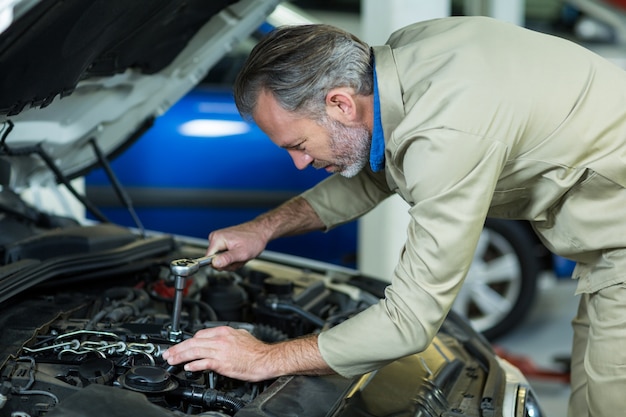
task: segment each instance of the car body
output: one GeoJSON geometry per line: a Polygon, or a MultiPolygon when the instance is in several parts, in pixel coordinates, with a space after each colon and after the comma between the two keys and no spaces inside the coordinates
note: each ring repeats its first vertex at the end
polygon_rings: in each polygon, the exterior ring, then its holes
{"type": "MultiPolygon", "coordinates": [[[[290,376],[254,383],[229,378],[212,371],[190,373],[166,364],[161,352],[203,328],[224,325],[244,329],[269,343],[320,331],[341,322],[380,300],[387,283],[335,265],[268,251],[236,272],[220,272],[211,268],[204,240],[115,225],[84,197],[73,181],[98,164],[105,166],[121,199],[127,199],[107,161],[130,145],[154,120],[195,85],[229,48],[248,36],[278,4],[275,0],[212,1],[98,0],[15,0],[2,3],[0,34],[0,81],[3,93],[0,99],[0,255],[0,415],[36,417],[109,416],[271,416],[429,415],[538,416],[542,414],[529,385],[519,370],[495,354],[489,343],[462,318],[452,312],[429,348],[392,363],[375,372],[354,378],[290,376]],[[97,221],[50,210],[50,200],[26,200],[27,191],[62,183],[97,221]]],[[[172,167],[185,167],[184,157],[172,167]]]]}

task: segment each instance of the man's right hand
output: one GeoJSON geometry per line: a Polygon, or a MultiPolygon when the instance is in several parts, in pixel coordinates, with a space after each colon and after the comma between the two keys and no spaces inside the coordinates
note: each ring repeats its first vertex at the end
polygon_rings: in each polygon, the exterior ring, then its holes
{"type": "Polygon", "coordinates": [[[218,270],[226,270],[233,271],[240,268],[248,261],[258,256],[265,248],[268,242],[267,235],[261,230],[261,226],[253,220],[242,224],[214,231],[209,236],[209,245],[207,249],[207,255],[217,254],[212,261],[212,266],[218,270]]]}
{"type": "Polygon", "coordinates": [[[305,199],[298,196],[284,203],[278,207],[246,223],[214,231],[209,236],[209,245],[207,249],[207,255],[217,254],[211,263],[215,269],[233,271],[241,267],[248,261],[260,255],[270,241],[279,237],[299,234],[323,229],[324,225],[313,209],[305,199]]]}

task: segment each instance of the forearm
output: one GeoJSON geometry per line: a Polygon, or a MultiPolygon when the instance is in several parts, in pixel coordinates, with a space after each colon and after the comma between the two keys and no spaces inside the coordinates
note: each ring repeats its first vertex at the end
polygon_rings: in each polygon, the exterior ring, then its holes
{"type": "Polygon", "coordinates": [[[318,339],[317,335],[309,335],[304,337],[270,345],[268,354],[265,363],[269,370],[268,377],[275,377],[283,375],[324,375],[333,374],[334,372],[323,359],[318,347],[318,339]]]}
{"type": "Polygon", "coordinates": [[[267,241],[281,237],[295,235],[317,230],[322,230],[325,226],[317,214],[310,205],[304,198],[298,196],[289,200],[278,207],[259,216],[251,222],[256,223],[264,231],[267,241]]]}
{"type": "Polygon", "coordinates": [[[258,256],[265,248],[268,242],[279,237],[302,233],[323,228],[323,223],[308,202],[301,197],[295,197],[273,210],[245,223],[212,232],[209,236],[209,245],[207,249],[207,255],[216,255],[213,260],[212,266],[219,270],[235,270],[241,267],[248,261],[258,256]]]}

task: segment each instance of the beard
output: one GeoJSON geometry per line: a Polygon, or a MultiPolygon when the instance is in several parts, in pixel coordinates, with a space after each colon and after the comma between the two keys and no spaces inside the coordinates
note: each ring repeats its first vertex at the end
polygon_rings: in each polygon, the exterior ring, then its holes
{"type": "Polygon", "coordinates": [[[319,123],[328,131],[330,142],[330,147],[334,155],[333,161],[316,161],[313,165],[316,167],[322,167],[332,165],[336,167],[335,171],[347,178],[355,177],[366,165],[369,161],[371,144],[371,132],[363,125],[352,127],[347,126],[336,120],[326,117],[319,123]]]}

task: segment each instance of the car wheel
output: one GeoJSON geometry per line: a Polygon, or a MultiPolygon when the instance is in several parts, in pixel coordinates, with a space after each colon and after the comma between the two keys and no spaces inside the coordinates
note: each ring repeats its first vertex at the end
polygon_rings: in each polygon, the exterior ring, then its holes
{"type": "Polygon", "coordinates": [[[473,327],[490,340],[500,336],[514,328],[526,315],[534,299],[539,271],[539,261],[534,252],[535,243],[530,233],[519,222],[495,219],[487,219],[482,233],[467,277],[453,307],[455,311],[469,319],[473,327]]]}

